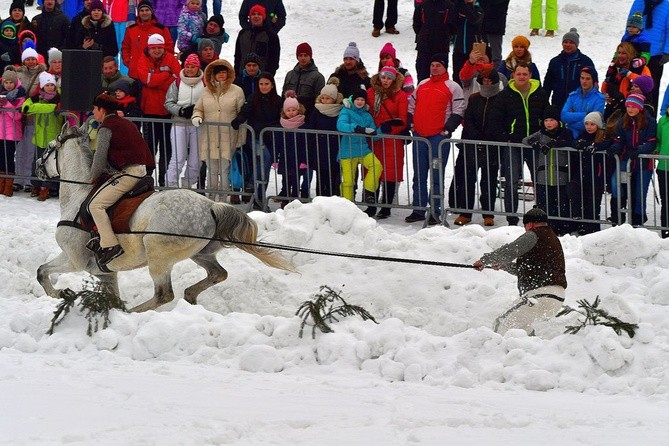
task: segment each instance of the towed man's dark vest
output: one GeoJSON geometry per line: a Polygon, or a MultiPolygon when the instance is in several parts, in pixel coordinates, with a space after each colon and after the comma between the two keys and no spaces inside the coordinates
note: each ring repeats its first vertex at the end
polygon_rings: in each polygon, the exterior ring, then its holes
{"type": "Polygon", "coordinates": [[[538,237],[536,245],[527,253],[517,258],[516,262],[517,268],[518,288],[521,295],[531,290],[546,286],[557,285],[566,288],[567,284],[565,272],[565,265],[564,254],[559,240],[551,228],[547,226],[543,226],[532,229],[538,237]]]}

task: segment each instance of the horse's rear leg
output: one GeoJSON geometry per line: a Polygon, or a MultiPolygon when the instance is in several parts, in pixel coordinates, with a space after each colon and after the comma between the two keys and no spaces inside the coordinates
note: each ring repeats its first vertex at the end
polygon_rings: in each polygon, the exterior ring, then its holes
{"type": "Polygon", "coordinates": [[[192,304],[196,304],[198,295],[205,290],[227,279],[228,273],[217,261],[215,253],[203,254],[205,253],[200,253],[190,258],[197,264],[206,270],[207,275],[204,279],[189,287],[184,292],[186,301],[192,304]]]}

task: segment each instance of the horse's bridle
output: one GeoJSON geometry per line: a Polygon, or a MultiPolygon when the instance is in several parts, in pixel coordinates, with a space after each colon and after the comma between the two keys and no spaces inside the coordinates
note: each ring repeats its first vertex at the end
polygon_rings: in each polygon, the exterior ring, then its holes
{"type": "Polygon", "coordinates": [[[56,138],[56,139],[48,143],[44,152],[40,158],[40,162],[36,164],[36,175],[41,178],[50,179],[57,179],[61,182],[64,182],[78,184],[88,184],[83,182],[63,179],[60,178],[60,170],[57,152],[67,140],[78,137],[77,133],[71,133],[63,137],[62,132],[56,138]],[[54,156],[56,175],[54,176],[48,176],[45,166],[48,159],[52,155],[54,156]]]}

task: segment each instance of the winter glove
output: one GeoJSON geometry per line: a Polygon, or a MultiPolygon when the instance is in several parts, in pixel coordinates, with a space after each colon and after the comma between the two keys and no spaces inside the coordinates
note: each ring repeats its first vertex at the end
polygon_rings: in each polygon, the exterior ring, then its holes
{"type": "Polygon", "coordinates": [[[607,150],[607,154],[611,156],[618,155],[620,154],[621,150],[614,145],[611,145],[607,150]]]}
{"type": "Polygon", "coordinates": [[[387,134],[392,132],[392,127],[397,127],[404,126],[404,124],[402,120],[398,118],[394,118],[381,123],[380,127],[381,133],[387,134]]]}
{"type": "Polygon", "coordinates": [[[202,118],[198,116],[199,117],[193,117],[191,120],[192,124],[196,127],[198,127],[200,126],[202,122],[202,118]]]}
{"type": "Polygon", "coordinates": [[[630,71],[626,68],[621,67],[619,68],[618,69],[618,73],[622,76],[627,77],[630,73],[630,71]]]}
{"type": "Polygon", "coordinates": [[[636,69],[642,68],[645,64],[645,60],[642,58],[634,58],[631,63],[632,67],[636,69]]]}
{"type": "Polygon", "coordinates": [[[9,62],[11,59],[10,55],[6,52],[1,55],[0,54],[0,58],[2,61],[9,62]]]}
{"type": "Polygon", "coordinates": [[[181,107],[179,111],[179,116],[184,118],[189,119],[191,118],[194,110],[194,105],[192,105],[185,107],[181,107]]]}
{"type": "Polygon", "coordinates": [[[661,64],[667,64],[665,63],[669,62],[669,54],[663,54],[659,62],[661,64]]]}
{"type": "Polygon", "coordinates": [[[390,121],[386,121],[382,123],[381,123],[379,127],[381,133],[384,134],[388,134],[390,133],[392,129],[392,124],[391,126],[390,121]]]}
{"type": "Polygon", "coordinates": [[[242,122],[237,118],[236,118],[231,121],[231,126],[234,130],[238,130],[242,122]]]}
{"type": "Polygon", "coordinates": [[[367,127],[357,126],[354,128],[354,132],[357,133],[365,135],[371,136],[376,134],[376,129],[367,127]]]}
{"type": "Polygon", "coordinates": [[[575,148],[579,150],[584,150],[590,145],[589,141],[586,140],[581,138],[581,139],[576,140],[575,144],[575,148]]]}
{"type": "Polygon", "coordinates": [[[542,154],[547,155],[548,155],[551,149],[552,148],[550,144],[542,144],[541,143],[539,151],[540,150],[542,154]]]}
{"type": "Polygon", "coordinates": [[[534,150],[539,151],[541,151],[542,145],[539,140],[531,140],[533,141],[528,141],[528,142],[534,150]]]}

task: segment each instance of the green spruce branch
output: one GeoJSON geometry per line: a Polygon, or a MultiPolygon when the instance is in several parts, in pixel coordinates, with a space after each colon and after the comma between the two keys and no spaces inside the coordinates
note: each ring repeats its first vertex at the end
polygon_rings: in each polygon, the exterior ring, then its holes
{"type": "Polygon", "coordinates": [[[299,335],[302,339],[304,329],[306,325],[312,325],[312,338],[315,339],[315,334],[316,328],[320,329],[322,333],[330,333],[334,331],[327,323],[339,322],[338,317],[343,317],[355,315],[359,316],[364,320],[370,320],[377,323],[373,316],[366,310],[359,306],[348,304],[341,295],[340,293],[323,284],[318,293],[313,296],[314,300],[303,302],[296,312],[302,319],[299,335]],[[309,322],[310,317],[312,322],[309,322]]]}
{"type": "Polygon", "coordinates": [[[585,317],[585,320],[577,319],[578,325],[566,326],[565,334],[576,334],[583,328],[588,325],[602,325],[612,328],[617,335],[621,335],[624,330],[630,338],[634,337],[635,332],[638,328],[638,324],[628,323],[610,314],[605,310],[599,308],[600,300],[598,295],[593,303],[591,303],[585,299],[577,300],[578,306],[583,310],[579,310],[565,305],[562,310],[555,317],[563,316],[573,312],[577,312],[585,317]]]}
{"type": "Polygon", "coordinates": [[[75,304],[79,299],[79,307],[88,321],[87,334],[89,336],[98,331],[101,325],[103,329],[107,328],[110,324],[109,314],[111,310],[116,309],[126,312],[127,310],[124,302],[105,284],[99,281],[88,279],[84,281],[84,289],[78,292],[74,292],[70,288],[61,291],[60,296],[62,300],[58,305],[51,321],[51,326],[47,332],[48,336],[53,334],[57,325],[59,325],[75,304]]]}

